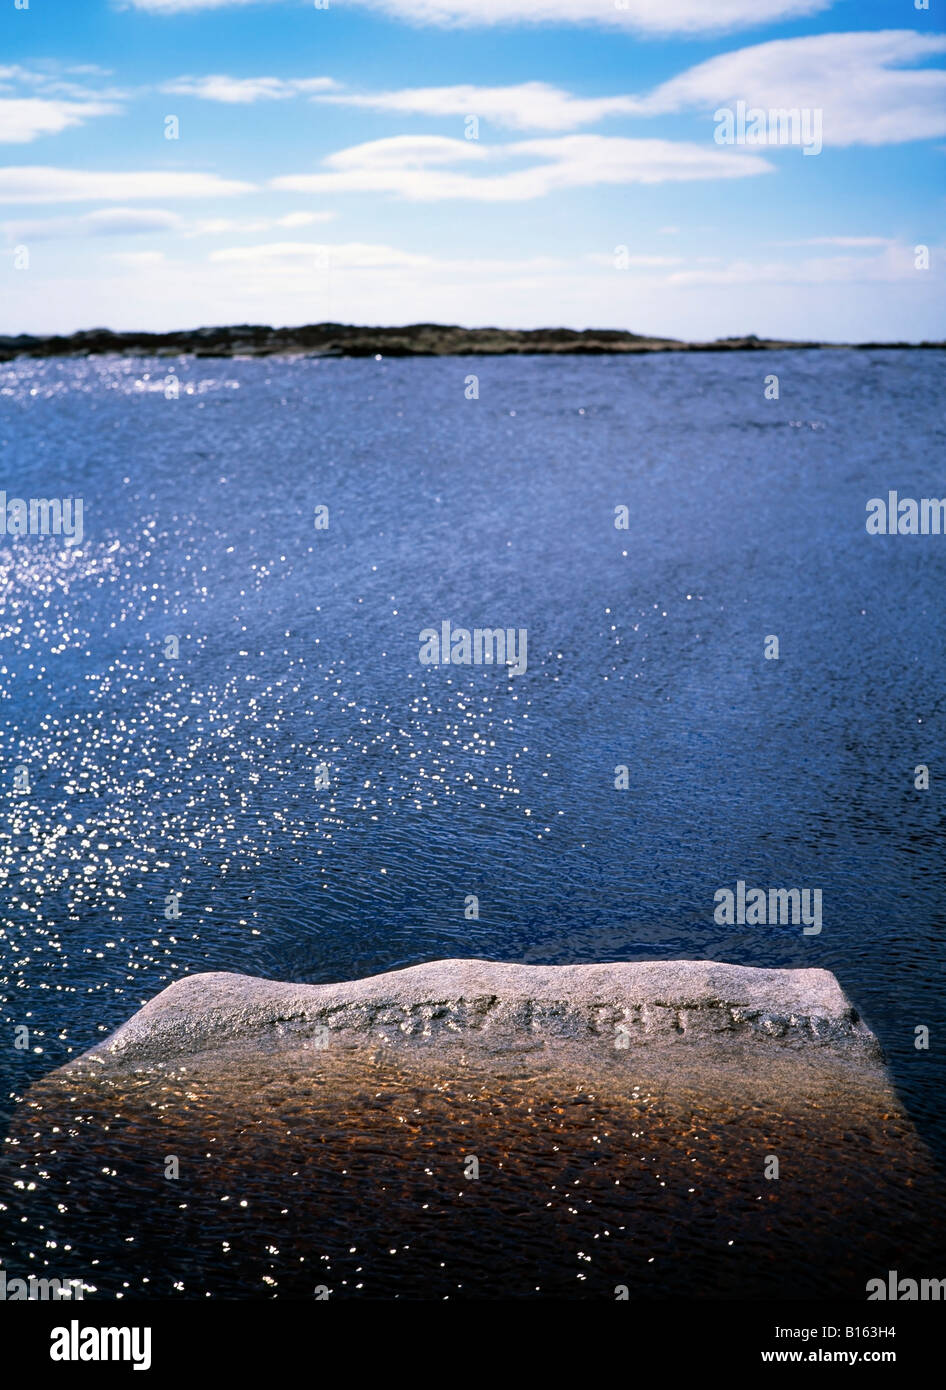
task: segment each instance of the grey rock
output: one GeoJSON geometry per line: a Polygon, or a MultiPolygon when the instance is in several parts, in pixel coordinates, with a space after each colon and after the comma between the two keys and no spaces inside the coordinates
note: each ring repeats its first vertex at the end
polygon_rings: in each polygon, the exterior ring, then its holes
{"type": "Polygon", "coordinates": [[[422,1050],[440,1055],[453,1048],[496,1064],[529,1052],[582,1059],[590,1065],[626,1051],[699,1060],[743,1053],[756,1060],[796,1057],[850,1060],[860,1066],[879,1067],[883,1059],[879,1044],[830,972],[820,969],[759,969],[705,961],[687,961],[541,966],[474,960],[445,960],[352,981],[319,985],[283,983],[229,973],[201,973],[181,979],[150,1001],[125,1024],[69,1067],[110,1073],[182,1065],[197,1058],[237,1059],[295,1052],[301,1048],[422,1050]]]}

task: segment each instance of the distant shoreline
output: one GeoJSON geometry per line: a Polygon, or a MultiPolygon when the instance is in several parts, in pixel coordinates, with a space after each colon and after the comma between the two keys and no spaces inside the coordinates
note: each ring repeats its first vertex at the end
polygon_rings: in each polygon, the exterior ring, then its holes
{"type": "Polygon", "coordinates": [[[0,336],[0,363],[20,358],[83,357],[102,355],[140,356],[253,357],[290,356],[339,357],[384,357],[490,355],[593,355],[668,352],[711,352],[801,349],[945,349],[946,342],[865,342],[852,344],[758,338],[754,335],[698,342],[652,337],[619,330],[547,328],[530,330],[472,328],[424,323],[397,327],[371,327],[323,323],[294,327],[239,325],[180,330],[165,333],[119,332],[98,328],[65,335],[36,335],[0,336]]]}

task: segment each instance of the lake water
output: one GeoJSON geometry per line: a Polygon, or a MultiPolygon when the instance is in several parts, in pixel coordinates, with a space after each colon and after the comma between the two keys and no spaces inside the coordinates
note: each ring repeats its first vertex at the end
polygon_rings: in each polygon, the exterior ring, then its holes
{"type": "Polygon", "coordinates": [[[551,963],[688,957],[832,969],[881,1039],[909,1113],[942,1157],[946,938],[943,885],[946,536],[868,536],[864,505],[873,496],[945,496],[942,352],[876,350],[574,358],[234,361],[181,359],[18,362],[0,369],[0,485],[10,497],[82,497],[84,541],[72,549],[50,538],[0,538],[0,853],[6,878],[0,980],[3,1037],[27,1024],[31,1050],[0,1049],[0,1102],[9,1110],[28,1083],[94,1043],[185,971],[225,970],[323,982],[454,956],[551,963]],[[824,927],[716,925],[713,893],[742,879],[751,886],[821,888],[824,927]],[[420,664],[420,631],[456,626],[527,629],[528,668],[420,664]],[[930,765],[930,789],[914,789],[914,766],[930,765]],[[13,793],[15,768],[27,767],[30,793],[13,793]],[[763,398],[768,373],[779,375],[780,400],[763,398]],[[779,636],[779,660],[763,658],[766,636],[779,636]],[[930,1050],[914,1047],[917,1027],[931,1029],[930,1050]],[[315,507],[328,506],[328,529],[315,530],[315,507]]]}

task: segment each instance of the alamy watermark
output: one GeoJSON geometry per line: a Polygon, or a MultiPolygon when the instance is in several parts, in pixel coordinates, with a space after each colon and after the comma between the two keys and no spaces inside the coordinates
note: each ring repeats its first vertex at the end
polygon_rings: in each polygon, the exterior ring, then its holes
{"type": "Polygon", "coordinates": [[[0,535],[27,536],[62,535],[66,537],[66,546],[81,544],[83,537],[83,498],[30,498],[8,497],[6,491],[0,491],[0,535]]]}
{"type": "Polygon", "coordinates": [[[868,1280],[866,1286],[868,1296],[867,1301],[946,1301],[946,1279],[920,1279],[900,1278],[896,1270],[889,1270],[886,1279],[879,1277],[868,1280]]]}
{"type": "Polygon", "coordinates": [[[865,525],[869,535],[946,535],[946,499],[899,497],[897,490],[890,490],[885,498],[872,498],[865,504],[868,513],[865,525]]]}
{"type": "Polygon", "coordinates": [[[150,1369],[152,1360],[152,1329],[126,1326],[108,1327],[81,1326],[76,1318],[67,1326],[54,1327],[50,1333],[50,1359],[54,1361],[69,1361],[98,1362],[105,1361],[130,1362],[134,1371],[150,1369]]]}
{"type": "Polygon", "coordinates": [[[822,927],[822,889],[776,888],[747,888],[745,881],[738,880],[735,892],[727,888],[719,888],[714,895],[714,920],[717,925],[802,925],[804,935],[820,934],[822,927]]]}
{"type": "Polygon", "coordinates": [[[719,145],[787,145],[800,146],[804,155],[819,155],[823,149],[822,130],[823,108],[765,108],[751,107],[740,99],[734,109],[727,106],[714,111],[714,140],[719,145]]]}
{"type": "Polygon", "coordinates": [[[426,665],[477,665],[488,664],[507,665],[512,675],[523,675],[527,669],[528,636],[526,628],[473,628],[452,627],[451,620],[443,620],[438,628],[424,628],[419,634],[419,661],[426,665]]]}
{"type": "Polygon", "coordinates": [[[8,1278],[6,1270],[0,1269],[0,1301],[43,1301],[82,1300],[86,1286],[81,1279],[64,1280],[54,1277],[45,1278],[31,1275],[26,1278],[8,1278]]]}

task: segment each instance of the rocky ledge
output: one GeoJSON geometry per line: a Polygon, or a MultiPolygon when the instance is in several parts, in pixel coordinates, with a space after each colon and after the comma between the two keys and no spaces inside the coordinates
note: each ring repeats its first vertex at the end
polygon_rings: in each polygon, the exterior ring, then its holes
{"type": "Polygon", "coordinates": [[[229,325],[157,333],[94,328],[67,335],[36,335],[0,336],[0,362],[22,357],[83,357],[102,354],[171,357],[190,354],[199,357],[328,356],[332,357],[548,354],[631,354],[655,352],[715,352],[846,347],[869,348],[945,348],[946,342],[867,342],[853,345],[757,338],[753,334],[698,343],[655,337],[620,330],[548,328],[522,330],[420,323],[393,328],[324,323],[276,328],[266,325],[229,325]]]}
{"type": "Polygon", "coordinates": [[[423,1299],[864,1298],[869,1280],[893,1268],[923,1274],[940,1269],[943,1195],[928,1152],[897,1098],[874,1037],[829,971],[755,969],[702,961],[537,966],[447,959],[340,984],[290,984],[223,973],[189,975],[160,993],[99,1046],[33,1085],[19,1104],[0,1155],[0,1260],[20,1278],[44,1267],[83,1282],[100,1297],[313,1298],[423,1299]]]}
{"type": "Polygon", "coordinates": [[[231,1062],[305,1050],[461,1051],[468,1060],[488,1059],[491,1069],[522,1056],[579,1059],[588,1068],[633,1048],[650,1056],[671,1052],[681,1061],[704,1062],[748,1051],[757,1062],[800,1054],[880,1068],[883,1059],[878,1043],[831,973],[820,969],[763,969],[700,961],[534,966],[476,960],[449,960],[424,964],[349,982],[317,985],[282,983],[228,973],[203,973],[186,977],[161,992],[117,1031],[69,1066],[109,1074],[216,1060],[231,1062]]]}

